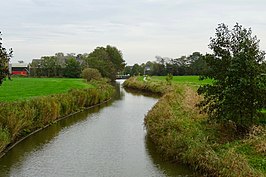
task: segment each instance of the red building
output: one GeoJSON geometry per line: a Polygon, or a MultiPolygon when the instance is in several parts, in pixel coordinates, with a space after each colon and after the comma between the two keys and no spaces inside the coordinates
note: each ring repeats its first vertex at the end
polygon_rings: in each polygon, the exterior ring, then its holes
{"type": "Polygon", "coordinates": [[[11,66],[11,74],[13,75],[17,75],[28,76],[29,72],[28,74],[29,69],[28,68],[28,64],[24,63],[23,61],[19,61],[19,63],[12,63],[11,66]]]}

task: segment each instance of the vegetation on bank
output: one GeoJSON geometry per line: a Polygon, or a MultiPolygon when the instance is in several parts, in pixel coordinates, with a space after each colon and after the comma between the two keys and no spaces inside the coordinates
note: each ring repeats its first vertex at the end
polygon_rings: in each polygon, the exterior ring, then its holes
{"type": "MultiPolygon", "coordinates": [[[[210,79],[203,80],[199,80],[199,76],[173,76],[171,80],[171,82],[181,84],[185,84],[189,85],[198,86],[206,84],[211,84],[212,82],[212,80],[210,79]]],[[[166,81],[167,76],[148,76],[148,80],[155,82],[162,82],[166,81]]],[[[144,80],[144,76],[140,76],[139,78],[138,76],[138,80],[142,81],[144,80]]]]}
{"type": "Polygon", "coordinates": [[[15,142],[20,138],[26,135],[35,130],[43,127],[52,123],[58,119],[71,114],[75,112],[83,110],[83,109],[103,102],[109,100],[112,96],[114,92],[114,88],[104,80],[99,81],[94,81],[89,83],[93,86],[88,88],[80,89],[72,89],[65,93],[57,94],[46,96],[39,96],[28,100],[24,100],[13,102],[0,102],[0,153],[9,145],[15,142]]]}
{"type": "Polygon", "coordinates": [[[219,24],[214,37],[210,41],[209,47],[213,52],[213,54],[207,54],[204,58],[209,69],[201,75],[201,78],[213,79],[214,83],[201,86],[197,92],[205,98],[199,103],[201,110],[207,113],[210,121],[218,122],[225,124],[232,122],[238,129],[240,133],[245,133],[251,126],[256,124],[262,118],[261,111],[266,105],[266,80],[262,63],[265,61],[265,52],[260,50],[259,45],[259,40],[252,33],[251,29],[247,29],[238,24],[236,24],[231,30],[224,24],[219,24]]]}
{"type": "Polygon", "coordinates": [[[30,99],[33,97],[40,96],[45,96],[54,94],[65,93],[72,89],[78,89],[93,88],[94,86],[90,84],[88,84],[82,79],[59,78],[58,78],[12,78],[12,80],[7,80],[1,85],[0,90],[0,101],[14,101],[30,99]]]}
{"type": "Polygon", "coordinates": [[[2,44],[2,36],[1,38],[2,33],[0,31],[0,85],[1,85],[3,81],[9,74],[8,63],[10,59],[12,56],[12,50],[11,48],[8,52],[6,49],[2,44]]]}
{"type": "Polygon", "coordinates": [[[148,91],[163,94],[159,101],[149,112],[145,118],[145,124],[148,135],[157,146],[157,149],[166,157],[172,160],[188,164],[194,169],[210,176],[266,176],[266,162],[265,158],[266,152],[266,128],[263,124],[251,127],[248,134],[244,136],[240,136],[237,131],[236,127],[232,124],[225,125],[217,123],[210,123],[206,114],[200,114],[199,108],[195,106],[202,99],[190,85],[173,83],[170,87],[166,81],[157,82],[149,81],[144,82],[136,78],[131,78],[124,82],[125,87],[148,91]],[[156,83],[161,87],[153,87],[156,83]]]}

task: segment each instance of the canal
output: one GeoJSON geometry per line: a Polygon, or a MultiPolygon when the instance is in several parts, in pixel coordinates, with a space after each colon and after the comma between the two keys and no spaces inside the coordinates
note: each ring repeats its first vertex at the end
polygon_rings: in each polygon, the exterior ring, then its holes
{"type": "Polygon", "coordinates": [[[31,136],[17,145],[3,157],[0,160],[0,176],[5,177],[9,176],[16,177],[93,177],[138,177],[185,176],[193,176],[188,168],[181,165],[172,164],[168,162],[163,161],[161,157],[157,152],[153,144],[148,140],[143,123],[145,115],[159,99],[155,98],[126,92],[120,85],[121,81],[117,84],[117,94],[113,101],[104,105],[96,107],[74,115],[66,119],[62,120],[43,130],[31,136]]]}

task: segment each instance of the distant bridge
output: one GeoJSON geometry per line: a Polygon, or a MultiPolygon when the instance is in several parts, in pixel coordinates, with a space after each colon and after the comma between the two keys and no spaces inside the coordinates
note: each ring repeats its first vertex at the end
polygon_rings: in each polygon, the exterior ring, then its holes
{"type": "Polygon", "coordinates": [[[131,75],[116,75],[116,79],[128,79],[130,76],[131,75]]]}

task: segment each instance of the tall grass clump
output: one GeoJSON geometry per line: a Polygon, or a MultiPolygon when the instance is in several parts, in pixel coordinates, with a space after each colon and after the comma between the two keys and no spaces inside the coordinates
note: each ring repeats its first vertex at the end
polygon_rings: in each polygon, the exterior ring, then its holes
{"type": "Polygon", "coordinates": [[[124,87],[134,89],[140,90],[144,92],[149,92],[156,93],[160,95],[162,95],[170,91],[171,89],[172,88],[168,85],[164,84],[164,82],[151,82],[147,80],[145,81],[140,81],[139,82],[138,77],[132,77],[128,79],[123,83],[123,85],[124,87]]]}
{"type": "MultiPolygon", "coordinates": [[[[155,144],[159,152],[165,157],[170,160],[187,164],[204,175],[209,176],[243,176],[265,176],[266,172],[265,168],[266,164],[265,157],[265,127],[261,126],[252,131],[249,137],[239,137],[234,125],[224,126],[218,123],[214,124],[209,122],[206,115],[200,114],[200,110],[195,106],[201,99],[193,88],[186,85],[181,85],[173,84],[170,90],[163,95],[152,109],[148,113],[145,118],[145,124],[148,135],[155,144]]],[[[127,87],[131,85],[138,86],[133,88],[149,88],[149,86],[145,86],[146,82],[133,80],[133,83],[127,83],[127,87]]],[[[163,85],[168,85],[167,82],[160,84],[163,85]]]]}
{"type": "Polygon", "coordinates": [[[94,88],[78,89],[73,89],[65,93],[52,95],[48,96],[36,97],[32,99],[28,100],[13,102],[0,102],[0,152],[4,150],[6,146],[15,142],[20,138],[31,132],[35,130],[43,127],[55,121],[60,118],[71,114],[72,113],[83,110],[83,109],[103,102],[111,98],[114,92],[114,88],[110,85],[105,82],[100,81],[96,81],[92,83],[95,87],[94,88]]]}

